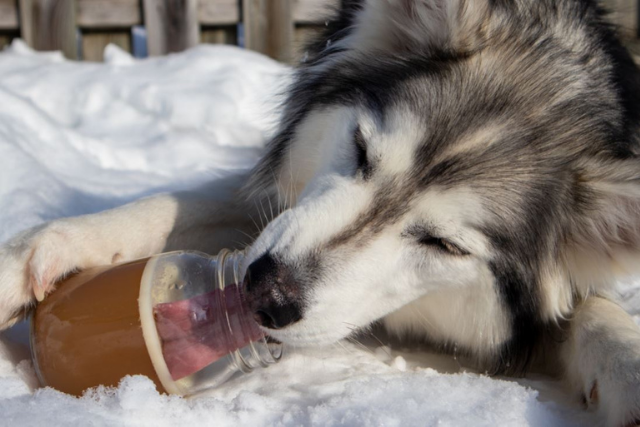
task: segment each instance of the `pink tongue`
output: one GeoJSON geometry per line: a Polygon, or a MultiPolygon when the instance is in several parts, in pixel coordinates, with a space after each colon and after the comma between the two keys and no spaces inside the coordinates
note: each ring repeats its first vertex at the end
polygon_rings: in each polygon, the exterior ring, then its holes
{"type": "Polygon", "coordinates": [[[173,379],[178,380],[194,373],[232,352],[262,338],[263,335],[258,326],[245,308],[237,285],[228,285],[224,291],[218,290],[186,300],[170,303],[158,304],[154,308],[157,329],[162,342],[162,349],[165,361],[173,379]],[[227,314],[215,307],[226,307],[227,314]],[[229,327],[231,323],[232,336],[229,327]]]}

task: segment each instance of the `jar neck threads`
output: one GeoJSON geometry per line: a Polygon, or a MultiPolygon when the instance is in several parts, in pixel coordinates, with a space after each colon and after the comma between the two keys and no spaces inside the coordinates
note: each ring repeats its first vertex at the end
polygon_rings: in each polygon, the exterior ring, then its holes
{"type": "Polygon", "coordinates": [[[278,362],[282,355],[281,345],[269,342],[267,338],[260,330],[251,313],[244,296],[246,283],[241,272],[247,270],[243,264],[246,260],[244,251],[231,251],[224,249],[216,257],[216,267],[219,288],[225,295],[220,308],[226,315],[229,335],[227,339],[237,348],[232,354],[238,369],[246,374],[257,368],[263,368],[278,362]],[[256,340],[246,340],[246,337],[254,337],[258,335],[262,336],[256,340]],[[247,346],[240,345],[244,341],[250,342],[247,346]]]}
{"type": "Polygon", "coordinates": [[[244,251],[223,250],[216,257],[197,252],[173,252],[152,257],[145,268],[141,285],[139,303],[144,337],[155,368],[166,390],[171,393],[191,396],[218,386],[239,373],[249,373],[258,368],[264,368],[277,362],[282,357],[282,345],[268,340],[255,320],[245,297],[246,284],[243,277],[245,257],[244,251]]]}

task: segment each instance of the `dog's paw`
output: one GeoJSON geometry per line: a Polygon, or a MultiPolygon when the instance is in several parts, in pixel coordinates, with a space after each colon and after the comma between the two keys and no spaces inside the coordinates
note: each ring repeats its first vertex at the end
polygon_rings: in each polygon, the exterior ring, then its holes
{"type": "Polygon", "coordinates": [[[590,409],[600,412],[607,426],[618,427],[640,427],[640,352],[623,361],[619,361],[616,367],[606,375],[602,375],[585,389],[583,400],[590,409]]]}
{"type": "Polygon", "coordinates": [[[75,268],[66,248],[69,243],[64,231],[52,224],[48,224],[25,232],[17,236],[6,244],[0,247],[0,330],[11,326],[22,318],[26,310],[37,300],[41,301],[50,290],[57,279],[75,268]]]}
{"type": "Polygon", "coordinates": [[[29,308],[37,301],[42,301],[59,279],[76,270],[83,269],[111,261],[107,256],[100,256],[100,247],[85,244],[91,239],[80,222],[72,220],[60,220],[26,231],[0,247],[0,330],[8,328],[24,317],[29,308]]]}

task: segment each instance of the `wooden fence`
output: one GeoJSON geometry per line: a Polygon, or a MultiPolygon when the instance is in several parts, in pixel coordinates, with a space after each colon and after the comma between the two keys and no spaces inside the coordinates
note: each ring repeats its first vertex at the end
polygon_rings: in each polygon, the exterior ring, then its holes
{"type": "MultiPolygon", "coordinates": [[[[184,50],[200,42],[236,44],[242,41],[244,46],[286,62],[293,62],[300,54],[298,48],[304,39],[323,25],[327,9],[338,4],[340,0],[0,0],[0,48],[16,37],[21,37],[30,45],[39,50],[60,50],[69,58],[101,61],[104,46],[113,43],[128,51],[134,51],[132,29],[145,28],[148,54],[153,56],[184,50]]],[[[622,33],[629,39],[638,39],[638,0],[603,0],[606,5],[614,11],[612,18],[622,29],[622,33]]]]}
{"type": "Polygon", "coordinates": [[[244,35],[244,46],[286,62],[292,62],[298,55],[297,49],[308,34],[317,31],[324,23],[324,19],[329,9],[338,4],[340,0],[0,0],[0,48],[16,37],[21,37],[31,46],[38,50],[60,50],[70,59],[101,60],[104,48],[108,43],[113,43],[128,51],[133,51],[132,27],[145,26],[148,54],[152,56],[180,51],[200,43],[214,43],[237,44],[244,35]]]}

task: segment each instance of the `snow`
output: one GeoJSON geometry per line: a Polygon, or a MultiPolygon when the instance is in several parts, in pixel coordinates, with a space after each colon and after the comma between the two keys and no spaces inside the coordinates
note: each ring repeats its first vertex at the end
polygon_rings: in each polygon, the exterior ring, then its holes
{"type": "Polygon", "coordinates": [[[270,96],[281,87],[287,69],[264,57],[230,47],[207,48],[203,46],[178,56],[138,62],[114,46],[106,50],[107,64],[66,62],[59,53],[32,54],[23,43],[18,42],[0,57],[0,196],[2,211],[0,226],[0,241],[5,240],[17,231],[49,219],[101,210],[164,189],[183,187],[235,170],[246,168],[255,162],[274,124],[277,97],[270,96]]]}
{"type": "MultiPolygon", "coordinates": [[[[105,64],[69,62],[58,53],[34,53],[19,40],[0,55],[0,244],[19,231],[51,219],[100,211],[161,190],[184,188],[253,166],[278,119],[277,104],[291,70],[260,55],[231,47],[201,46],[183,53],[156,59],[136,60],[112,45],[105,50],[105,64]]],[[[345,342],[323,349],[290,349],[282,363],[237,379],[196,400],[159,395],[145,377],[126,377],[117,389],[94,389],[78,399],[50,389],[39,389],[28,356],[27,329],[24,323],[0,335],[0,426],[64,425],[69,426],[283,425],[478,426],[574,426],[587,424],[589,418],[553,381],[543,378],[520,380],[493,379],[471,372],[463,372],[455,358],[434,355],[418,350],[398,350],[376,343],[345,342]]],[[[632,282],[623,289],[628,310],[640,315],[640,288],[632,282]]]]}

